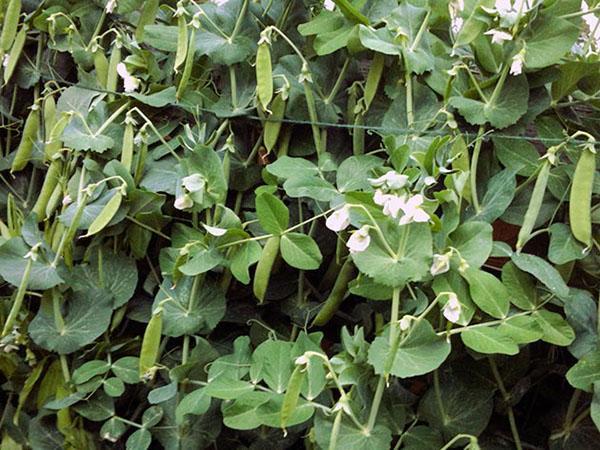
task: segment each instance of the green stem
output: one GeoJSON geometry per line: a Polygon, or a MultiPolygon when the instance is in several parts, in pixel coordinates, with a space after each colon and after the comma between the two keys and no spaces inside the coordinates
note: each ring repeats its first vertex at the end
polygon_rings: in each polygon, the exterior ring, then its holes
{"type": "Polygon", "coordinates": [[[241,27],[241,25],[245,15],[246,15],[246,11],[248,6],[248,0],[244,0],[244,2],[241,8],[232,33],[230,37],[228,39],[229,43],[231,44],[239,32],[241,27]]]}
{"type": "Polygon", "coordinates": [[[414,122],[413,98],[412,77],[408,69],[408,67],[405,62],[406,67],[405,68],[405,76],[406,98],[406,104],[407,124],[407,128],[410,129],[414,122]]]}
{"type": "Polygon", "coordinates": [[[462,439],[468,439],[472,441],[473,441],[473,436],[466,434],[458,434],[452,439],[443,447],[439,450],[447,450],[451,448],[456,442],[462,439]]]}
{"type": "Polygon", "coordinates": [[[65,354],[60,354],[60,358],[59,356],[62,371],[64,380],[66,383],[70,383],[71,377],[68,363],[67,358],[65,354]]]}
{"type": "Polygon", "coordinates": [[[337,440],[341,426],[342,419],[343,415],[343,410],[339,410],[335,418],[330,436],[330,440],[328,448],[330,450],[335,450],[337,444],[337,440]]]}
{"type": "Polygon", "coordinates": [[[433,374],[434,389],[435,397],[442,420],[444,423],[446,420],[446,414],[441,394],[439,375],[439,371],[435,370],[433,374]]]}
{"type": "Polygon", "coordinates": [[[304,80],[303,83],[304,91],[309,114],[314,143],[318,155],[320,155],[323,151],[321,143],[321,138],[319,126],[317,125],[318,121],[318,117],[313,93],[308,80],[304,80]]]}
{"type": "Polygon", "coordinates": [[[88,194],[84,192],[80,200],[70,226],[61,238],[61,240],[54,259],[52,263],[52,268],[57,266],[61,256],[64,249],[65,244],[73,239],[83,212],[84,208],[87,204],[88,194]]]}
{"type": "Polygon", "coordinates": [[[514,415],[513,409],[510,405],[511,396],[507,391],[494,359],[492,357],[488,357],[489,362],[492,372],[507,408],[507,412],[510,426],[514,441],[516,449],[518,450],[522,450],[522,446],[519,434],[514,415]]]}
{"type": "Polygon", "coordinates": [[[481,207],[478,199],[477,188],[477,168],[483,140],[483,135],[485,131],[485,125],[481,125],[478,132],[471,161],[470,174],[470,183],[472,202],[476,213],[479,214],[481,211],[481,207]]]}
{"type": "Polygon", "coordinates": [[[324,101],[325,104],[329,104],[333,101],[340,89],[342,82],[346,75],[350,62],[350,58],[346,58],[346,59],[342,68],[331,91],[327,97],[324,101]]]}
{"type": "Polygon", "coordinates": [[[597,7],[590,9],[587,11],[579,11],[572,13],[566,14],[559,16],[557,16],[561,19],[568,19],[575,18],[583,16],[594,13],[598,11],[600,11],[600,6],[597,6],[597,7]]]}
{"type": "Polygon", "coordinates": [[[181,363],[183,365],[187,364],[189,353],[190,339],[189,335],[185,334],[183,338],[182,358],[181,363]]]}
{"type": "Polygon", "coordinates": [[[508,74],[510,68],[510,64],[505,64],[503,68],[499,79],[489,100],[488,105],[494,105],[500,95],[508,74]]]}
{"type": "Polygon", "coordinates": [[[567,430],[571,430],[572,425],[578,403],[582,393],[582,391],[578,389],[575,389],[569,403],[564,422],[563,429],[567,431],[567,430]]]}
{"type": "Polygon", "coordinates": [[[12,330],[22,306],[23,301],[25,296],[27,286],[30,276],[32,265],[34,260],[30,257],[27,261],[27,263],[18,289],[13,304],[2,331],[2,337],[8,335],[12,330]]]}
{"type": "Polygon", "coordinates": [[[97,136],[101,135],[104,130],[125,110],[129,107],[129,102],[127,102],[117,109],[102,125],[94,134],[92,135],[97,136]]]}
{"type": "Polygon", "coordinates": [[[234,110],[237,108],[237,87],[236,74],[233,65],[229,65],[230,84],[231,92],[232,106],[234,110]]]}

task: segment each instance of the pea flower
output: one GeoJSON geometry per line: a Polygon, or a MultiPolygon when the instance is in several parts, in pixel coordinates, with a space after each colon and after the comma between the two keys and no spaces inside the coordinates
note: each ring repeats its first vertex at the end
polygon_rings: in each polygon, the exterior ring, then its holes
{"type": "Polygon", "coordinates": [[[117,64],[117,72],[122,79],[123,79],[125,92],[134,92],[139,88],[140,82],[138,78],[134,76],[129,73],[125,64],[121,62],[121,63],[117,64]]]}
{"type": "Polygon", "coordinates": [[[431,275],[434,276],[448,272],[450,265],[450,259],[451,253],[447,253],[443,254],[433,254],[433,262],[430,271],[431,275]]]}
{"type": "Polygon", "coordinates": [[[524,53],[525,52],[521,51],[514,56],[513,56],[511,65],[510,70],[510,74],[515,76],[521,74],[524,61],[524,53]]]}
{"type": "Polygon", "coordinates": [[[190,208],[193,206],[193,200],[187,193],[179,197],[177,197],[174,203],[174,207],[179,210],[182,210],[190,208]]]}
{"type": "Polygon", "coordinates": [[[185,189],[190,192],[198,192],[204,190],[206,183],[206,179],[200,174],[193,174],[182,179],[182,184],[185,189]]]}
{"type": "Polygon", "coordinates": [[[497,44],[502,45],[503,42],[506,41],[512,40],[512,35],[509,33],[505,31],[497,29],[492,29],[484,33],[486,35],[491,35],[492,37],[492,44],[497,44]]]}
{"type": "Polygon", "coordinates": [[[398,217],[399,212],[405,203],[405,196],[400,196],[389,194],[384,194],[379,188],[375,193],[373,199],[375,203],[383,207],[383,213],[394,218],[398,217]]]}
{"type": "Polygon", "coordinates": [[[230,0],[211,0],[212,2],[213,3],[219,6],[221,6],[227,3],[230,0]]]}
{"type": "Polygon", "coordinates": [[[370,243],[371,239],[369,233],[369,227],[366,225],[354,232],[348,240],[347,245],[349,249],[350,253],[358,253],[363,251],[367,249],[370,243]]]}
{"type": "Polygon", "coordinates": [[[325,0],[323,6],[324,9],[331,11],[335,8],[335,3],[331,0],[325,0]]]}
{"type": "Polygon", "coordinates": [[[10,58],[8,53],[3,56],[2,62],[2,66],[5,70],[8,67],[10,58]]]}
{"type": "Polygon", "coordinates": [[[373,187],[381,187],[385,189],[391,190],[395,190],[403,188],[407,184],[408,180],[408,176],[399,174],[395,171],[391,170],[386,173],[380,177],[375,179],[369,178],[368,180],[373,187]]]}
{"type": "Polygon", "coordinates": [[[459,319],[462,309],[460,303],[456,294],[452,292],[448,294],[449,298],[447,302],[444,306],[442,311],[445,318],[452,323],[456,323],[459,319]]]}
{"type": "Polygon", "coordinates": [[[429,214],[422,209],[421,206],[424,200],[422,194],[417,194],[412,197],[407,201],[403,203],[400,207],[404,214],[400,220],[400,225],[404,225],[413,222],[428,222],[430,218],[429,214]]]}
{"type": "Polygon", "coordinates": [[[406,316],[403,316],[399,323],[400,330],[404,332],[405,331],[409,330],[413,317],[409,315],[404,315],[406,316]]]}
{"type": "Polygon", "coordinates": [[[218,237],[222,236],[226,234],[228,230],[224,228],[210,226],[203,223],[203,227],[207,230],[206,231],[213,236],[218,237]]]}
{"type": "Polygon", "coordinates": [[[341,231],[347,228],[350,224],[349,207],[346,205],[341,208],[335,211],[327,218],[326,223],[326,227],[332,231],[337,232],[341,231]]]}
{"type": "Polygon", "coordinates": [[[105,10],[107,14],[112,14],[114,10],[117,5],[117,1],[115,0],[108,0],[105,6],[105,10]]]}

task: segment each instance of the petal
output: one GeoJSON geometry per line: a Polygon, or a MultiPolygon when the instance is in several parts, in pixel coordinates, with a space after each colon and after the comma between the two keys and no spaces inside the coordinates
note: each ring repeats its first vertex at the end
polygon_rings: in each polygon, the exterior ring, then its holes
{"type": "Polygon", "coordinates": [[[414,222],[427,222],[431,219],[430,218],[429,214],[422,209],[419,208],[414,211],[413,218],[414,222]]]}

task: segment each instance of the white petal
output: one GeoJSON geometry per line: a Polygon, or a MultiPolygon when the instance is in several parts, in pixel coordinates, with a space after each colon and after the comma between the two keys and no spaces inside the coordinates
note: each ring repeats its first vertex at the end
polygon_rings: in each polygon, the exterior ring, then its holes
{"type": "Polygon", "coordinates": [[[222,228],[218,227],[209,226],[205,224],[203,224],[203,226],[209,234],[214,235],[212,236],[218,237],[222,236],[227,233],[227,229],[222,228]]]}
{"type": "Polygon", "coordinates": [[[325,0],[323,5],[324,9],[331,11],[335,8],[335,3],[331,0],[325,0]]]}
{"type": "Polygon", "coordinates": [[[356,253],[361,252],[367,249],[370,243],[371,238],[368,233],[369,232],[368,227],[365,226],[353,233],[348,240],[347,245],[351,253],[356,253]]]}
{"type": "Polygon", "coordinates": [[[413,214],[413,219],[415,222],[419,222],[423,223],[424,222],[428,222],[430,219],[430,217],[427,212],[426,212],[422,209],[418,209],[417,208],[413,214]]]}
{"type": "Polygon", "coordinates": [[[187,209],[193,206],[193,201],[187,194],[177,198],[176,199],[174,203],[174,207],[179,210],[182,210],[187,209]]]}
{"type": "Polygon", "coordinates": [[[339,232],[347,228],[350,224],[350,219],[349,212],[347,207],[344,207],[334,212],[327,218],[326,223],[326,227],[331,230],[335,232],[339,232]]]}
{"type": "Polygon", "coordinates": [[[206,182],[205,178],[200,174],[192,174],[182,179],[182,185],[190,192],[197,192],[202,190],[205,188],[206,182]]]}

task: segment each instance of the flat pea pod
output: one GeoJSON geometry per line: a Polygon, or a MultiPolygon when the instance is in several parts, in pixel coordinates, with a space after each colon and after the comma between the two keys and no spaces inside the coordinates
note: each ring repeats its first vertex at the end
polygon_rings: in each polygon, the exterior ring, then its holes
{"type": "Polygon", "coordinates": [[[98,49],[94,54],[94,65],[96,72],[96,79],[98,83],[101,88],[106,89],[107,82],[108,76],[109,62],[104,53],[103,49],[98,49]]]}
{"type": "Polygon", "coordinates": [[[47,131],[46,141],[44,147],[44,151],[46,158],[51,159],[55,156],[54,155],[60,151],[62,147],[62,139],[61,141],[62,134],[69,122],[71,118],[71,113],[62,112],[58,120],[57,119],[48,133],[47,131]]]}
{"type": "Polygon", "coordinates": [[[279,252],[280,240],[280,236],[272,236],[267,241],[263,249],[255,271],[253,286],[253,292],[261,304],[264,300],[265,296],[267,290],[272,269],[279,252]]]}
{"type": "Polygon", "coordinates": [[[33,105],[24,125],[22,137],[19,146],[16,151],[11,167],[11,172],[14,172],[22,170],[30,160],[33,148],[33,144],[37,136],[40,124],[39,112],[39,108],[37,105],[33,105]]]}
{"type": "Polygon", "coordinates": [[[131,170],[133,158],[134,144],[134,133],[133,124],[129,120],[125,126],[121,155],[121,162],[129,173],[131,170]]]}
{"type": "Polygon", "coordinates": [[[146,0],[142,10],[136,27],[135,36],[137,42],[142,42],[143,40],[144,30],[145,26],[153,23],[157,13],[159,6],[159,0],[146,0]]]}
{"type": "Polygon", "coordinates": [[[590,147],[586,147],[582,152],[578,161],[574,174],[570,195],[569,212],[570,226],[574,237],[587,246],[591,246],[592,240],[591,211],[591,204],[593,184],[596,167],[595,154],[590,147]]]}
{"type": "Polygon", "coordinates": [[[271,108],[271,114],[268,121],[264,124],[264,145],[269,153],[273,150],[278,138],[282,124],[282,119],[284,118],[286,106],[286,102],[283,98],[282,94],[278,94],[274,99],[271,108]]]}
{"type": "Polygon", "coordinates": [[[328,323],[338,310],[345,297],[348,290],[348,284],[356,277],[357,273],[356,268],[349,257],[342,266],[330,293],[319,312],[313,321],[312,326],[322,326],[328,323]]]}
{"type": "Polygon", "coordinates": [[[0,33],[0,51],[8,51],[13,44],[17,31],[21,9],[21,0],[10,0],[7,7],[1,32],[0,33]]]}
{"type": "Polygon", "coordinates": [[[118,79],[117,65],[121,62],[121,48],[117,38],[114,45],[113,45],[111,54],[109,58],[109,63],[107,75],[106,88],[110,93],[111,99],[114,95],[111,93],[116,92],[118,79]]]}
{"type": "Polygon", "coordinates": [[[56,103],[54,97],[51,95],[49,95],[44,98],[43,105],[44,136],[44,139],[47,140],[53,128],[57,121],[56,103]]]}
{"type": "Polygon", "coordinates": [[[536,181],[531,197],[518,237],[516,247],[518,251],[523,247],[529,238],[534,227],[541,208],[549,177],[551,165],[549,161],[544,160],[536,181]]]}
{"type": "Polygon", "coordinates": [[[195,33],[195,29],[193,27],[190,34],[185,63],[181,78],[178,85],[176,93],[176,98],[180,99],[184,92],[190,79],[194,60],[196,45],[195,33]]]}
{"type": "Polygon", "coordinates": [[[32,210],[37,216],[37,220],[40,222],[46,219],[46,208],[51,197],[58,183],[63,164],[60,158],[52,161],[46,173],[44,181],[40,192],[32,210]]]}
{"type": "Polygon", "coordinates": [[[110,222],[117,212],[121,204],[122,200],[122,195],[119,189],[111,198],[103,208],[98,216],[93,221],[88,229],[88,232],[82,237],[88,237],[93,235],[99,232],[107,226],[110,222]]]}
{"type": "Polygon", "coordinates": [[[255,70],[256,68],[257,88],[257,93],[258,99],[263,109],[266,110],[273,97],[273,85],[272,66],[270,48],[268,43],[262,42],[264,43],[259,44],[257,52],[255,70]]]}
{"type": "Polygon", "coordinates": [[[179,67],[183,64],[186,58],[188,47],[188,36],[186,20],[183,14],[178,17],[178,36],[177,47],[174,65],[174,70],[177,71],[179,67]]]}
{"type": "Polygon", "coordinates": [[[15,38],[12,46],[8,55],[8,63],[5,68],[3,76],[4,82],[6,84],[10,81],[21,55],[24,45],[26,41],[27,33],[29,28],[25,23],[19,31],[15,38]]]}
{"type": "Polygon", "coordinates": [[[375,55],[371,64],[365,85],[364,97],[365,101],[366,109],[368,109],[374,98],[376,94],[381,77],[383,72],[385,59],[383,54],[379,53],[375,53],[375,55]]]}
{"type": "Polygon", "coordinates": [[[306,371],[303,365],[296,365],[296,366],[289,379],[285,395],[284,396],[280,413],[280,425],[282,429],[286,428],[288,421],[295,411],[299,399],[300,393],[305,377],[306,371]]]}
{"type": "Polygon", "coordinates": [[[162,331],[162,309],[153,314],[147,326],[143,337],[139,360],[139,375],[141,379],[145,378],[155,365],[158,357],[160,342],[162,331]]]}
{"type": "Polygon", "coordinates": [[[45,217],[47,218],[51,216],[58,207],[61,202],[63,193],[63,186],[59,183],[55,185],[55,186],[47,202],[45,209],[45,217]]]}

